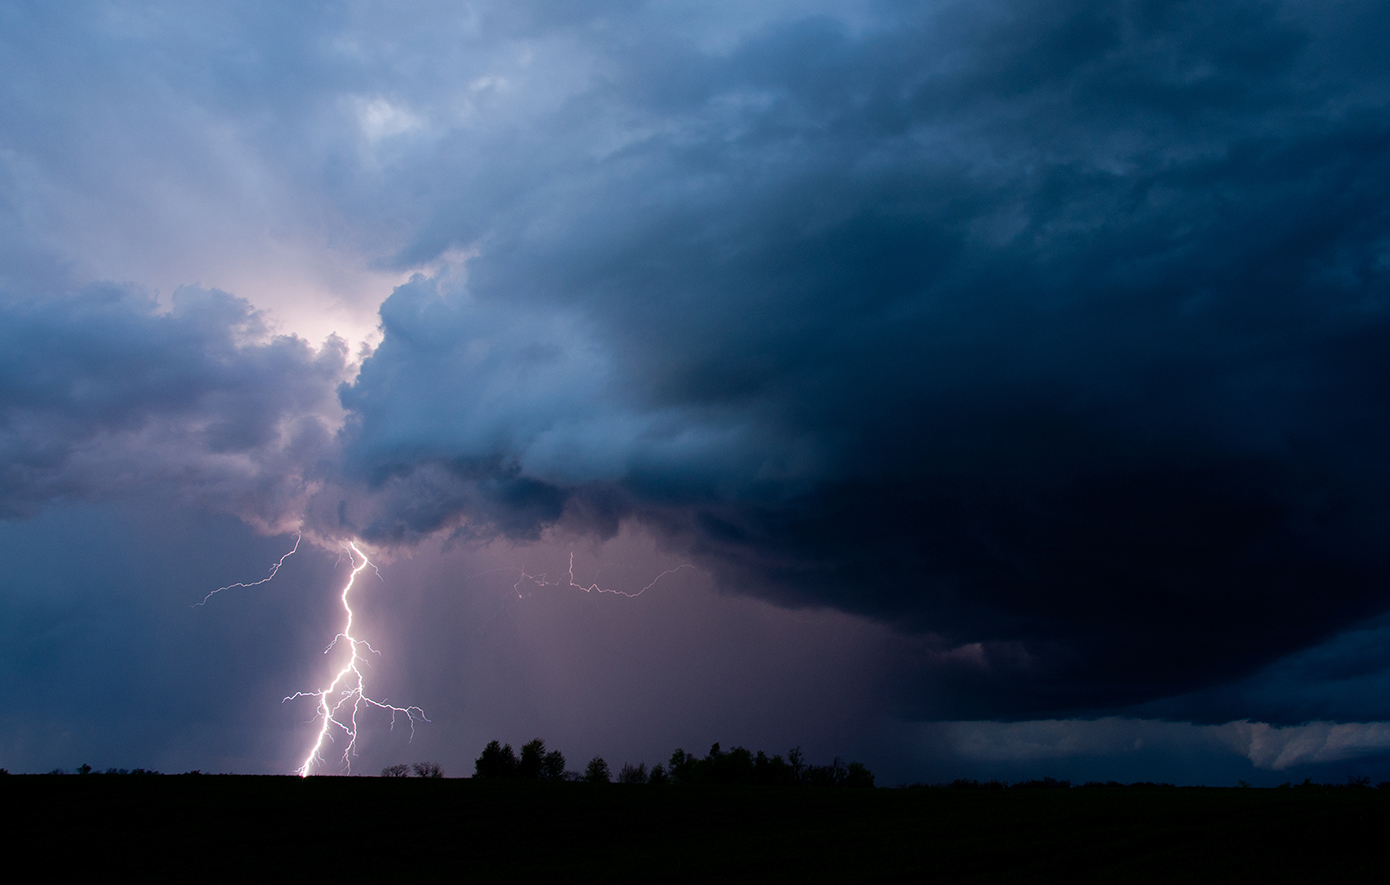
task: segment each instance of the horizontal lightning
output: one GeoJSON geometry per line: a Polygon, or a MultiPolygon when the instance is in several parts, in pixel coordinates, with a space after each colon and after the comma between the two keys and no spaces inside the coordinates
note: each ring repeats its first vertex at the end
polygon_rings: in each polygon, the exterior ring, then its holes
{"type": "Polygon", "coordinates": [[[694,570],[694,565],[682,564],[674,568],[663,571],[644,587],[633,593],[601,587],[596,582],[586,586],[576,582],[574,574],[574,554],[571,550],[569,557],[568,577],[566,581],[548,581],[546,574],[533,575],[520,568],[514,569],[521,574],[513,588],[518,597],[522,596],[521,587],[523,583],[529,582],[539,587],[558,587],[565,586],[588,593],[613,594],[635,599],[667,576],[686,569],[694,570]]]}
{"type": "Polygon", "coordinates": [[[203,606],[213,596],[223,591],[235,588],[248,588],[258,586],[272,580],[286,560],[296,552],[302,538],[302,532],[297,535],[293,548],[272,565],[268,576],[258,581],[247,583],[235,583],[219,588],[208,593],[201,602],[196,603],[194,607],[203,606]]]}

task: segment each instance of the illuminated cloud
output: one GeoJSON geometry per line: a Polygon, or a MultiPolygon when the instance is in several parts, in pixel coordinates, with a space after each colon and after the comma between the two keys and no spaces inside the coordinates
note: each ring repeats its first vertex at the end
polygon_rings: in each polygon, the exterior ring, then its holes
{"type": "Polygon", "coordinates": [[[333,400],[333,387],[346,375],[345,347],[332,339],[317,350],[298,338],[268,335],[258,313],[245,302],[221,292],[187,288],[174,292],[172,310],[162,313],[152,300],[128,290],[107,286],[50,298],[0,298],[0,448],[5,462],[0,477],[0,513],[9,518],[31,516],[47,505],[64,500],[97,500],[139,494],[231,512],[267,529],[294,526],[316,481],[312,472],[331,450],[333,429],[342,414],[333,400]]]}

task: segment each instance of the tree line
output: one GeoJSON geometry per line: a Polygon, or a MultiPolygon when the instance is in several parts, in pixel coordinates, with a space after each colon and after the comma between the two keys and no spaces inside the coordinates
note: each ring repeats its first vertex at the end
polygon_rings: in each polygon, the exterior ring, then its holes
{"type": "MultiPolygon", "coordinates": [[[[716,742],[703,758],[677,748],[666,764],[659,763],[649,769],[644,763],[623,765],[616,776],[616,782],[634,784],[726,784],[733,785],[874,787],[874,777],[867,767],[855,761],[846,765],[838,756],[828,765],[808,765],[800,748],[794,748],[784,757],[738,747],[725,751],[716,742]]],[[[475,778],[610,783],[614,778],[608,763],[598,755],[590,760],[582,773],[567,769],[564,755],[558,750],[547,750],[543,739],[537,738],[522,746],[519,756],[511,747],[496,740],[489,742],[475,762],[475,778]]]]}
{"type": "Polygon", "coordinates": [[[428,778],[441,778],[445,776],[439,763],[429,762],[417,762],[412,765],[400,764],[389,766],[382,770],[381,776],[391,778],[409,776],[412,770],[417,777],[428,778]]]}

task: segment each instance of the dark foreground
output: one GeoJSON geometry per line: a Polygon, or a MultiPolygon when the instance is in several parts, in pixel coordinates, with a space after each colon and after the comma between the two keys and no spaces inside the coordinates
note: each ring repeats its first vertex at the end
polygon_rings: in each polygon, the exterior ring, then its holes
{"type": "Polygon", "coordinates": [[[1187,881],[1202,880],[1385,881],[1390,868],[1384,847],[1390,827],[1390,790],[1322,789],[1265,790],[1192,788],[1029,790],[869,790],[517,783],[460,780],[214,776],[11,776],[0,778],[0,795],[11,821],[3,831],[8,858],[38,857],[48,875],[76,867],[98,872],[172,873],[198,878],[296,871],[344,883],[377,876],[451,875],[476,880],[535,878],[677,881],[776,881],[794,878],[933,878],[943,881],[1187,881]]]}

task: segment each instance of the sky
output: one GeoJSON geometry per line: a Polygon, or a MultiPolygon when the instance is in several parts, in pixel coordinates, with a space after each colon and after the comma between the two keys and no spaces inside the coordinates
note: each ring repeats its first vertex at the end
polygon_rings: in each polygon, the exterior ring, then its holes
{"type": "Polygon", "coordinates": [[[612,2],[16,3],[0,4],[0,577],[0,766],[19,772],[79,766],[291,774],[324,728],[314,697],[345,662],[343,588],[367,554],[350,596],[367,695],[425,718],[365,708],[354,743],[331,723],[310,772],[374,774],[386,765],[429,759],[462,776],[487,741],[544,739],[571,761],[654,762],[715,743],[865,761],[884,785],[978,777],[1229,784],[1390,777],[1390,73],[1383,49],[1390,9],[1367,2],[897,2],[612,2]]]}

